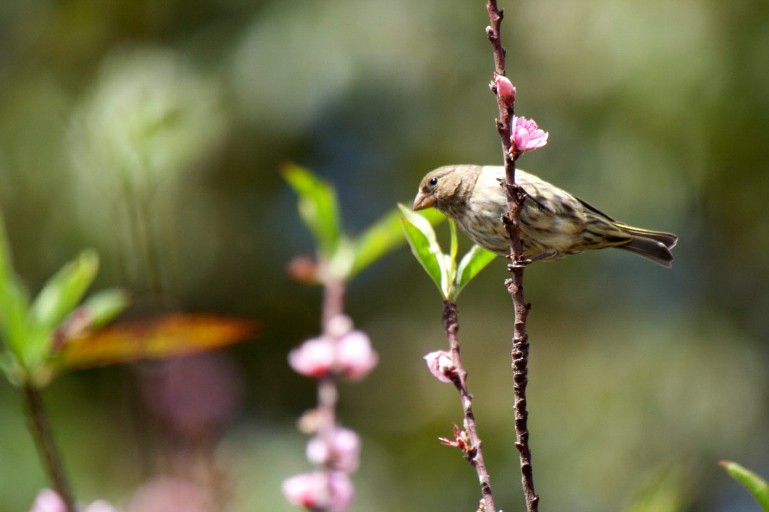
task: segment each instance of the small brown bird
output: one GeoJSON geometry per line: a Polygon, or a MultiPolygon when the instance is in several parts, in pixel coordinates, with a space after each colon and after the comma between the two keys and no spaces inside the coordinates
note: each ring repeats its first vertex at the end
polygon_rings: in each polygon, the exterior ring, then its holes
{"type": "MultiPolygon", "coordinates": [[[[673,256],[670,251],[677,243],[678,238],[675,234],[641,229],[622,224],[571,194],[535,176],[516,169],[515,178],[527,195],[521,214],[521,234],[524,258],[532,261],[557,259],[587,250],[615,247],[635,253],[666,267],[672,267],[673,256]]],[[[414,210],[435,207],[456,222],[462,231],[475,243],[504,257],[510,253],[510,240],[500,218],[508,211],[506,195],[500,183],[504,178],[504,166],[450,165],[433,170],[422,179],[413,206],[414,210]]]]}

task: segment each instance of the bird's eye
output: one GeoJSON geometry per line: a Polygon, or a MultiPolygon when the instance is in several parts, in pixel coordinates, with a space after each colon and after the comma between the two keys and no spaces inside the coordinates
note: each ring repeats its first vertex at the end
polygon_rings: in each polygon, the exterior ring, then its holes
{"type": "Polygon", "coordinates": [[[434,177],[430,179],[428,183],[432,187],[436,186],[438,182],[438,179],[435,177],[434,177]]]}

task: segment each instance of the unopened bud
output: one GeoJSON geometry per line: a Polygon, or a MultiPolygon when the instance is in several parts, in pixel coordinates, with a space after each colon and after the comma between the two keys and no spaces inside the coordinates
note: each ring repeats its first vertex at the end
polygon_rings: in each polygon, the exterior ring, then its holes
{"type": "Polygon", "coordinates": [[[423,356],[426,362],[429,370],[439,381],[450,383],[457,375],[457,369],[449,353],[442,351],[435,351],[423,356]]]}
{"type": "Polygon", "coordinates": [[[512,106],[515,101],[516,93],[516,89],[510,80],[506,77],[495,72],[493,81],[496,91],[497,96],[508,106],[512,106]]]}

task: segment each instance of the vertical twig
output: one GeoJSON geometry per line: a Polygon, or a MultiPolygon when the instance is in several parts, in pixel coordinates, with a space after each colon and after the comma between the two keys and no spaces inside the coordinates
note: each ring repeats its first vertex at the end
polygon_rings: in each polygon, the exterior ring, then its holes
{"type": "MultiPolygon", "coordinates": [[[[326,446],[332,446],[334,433],[337,426],[337,416],[338,388],[336,376],[333,372],[318,380],[318,403],[317,407],[318,421],[317,434],[326,446]]],[[[324,335],[335,345],[338,341],[338,334],[332,323],[343,315],[345,288],[344,282],[329,273],[324,282],[324,291],[321,315],[322,329],[324,335]]],[[[328,495],[332,496],[331,478],[328,478],[328,495]]],[[[330,473],[332,468],[325,466],[324,471],[330,473]]]]}
{"type": "Polygon", "coordinates": [[[459,327],[456,303],[444,300],[442,316],[444,328],[449,342],[452,360],[456,369],[456,378],[451,379],[459,392],[464,414],[463,427],[468,436],[470,443],[469,449],[465,450],[465,457],[475,469],[478,476],[482,495],[481,505],[478,509],[492,512],[496,512],[490,481],[490,477],[485,465],[482,448],[482,442],[477,431],[472,405],[472,396],[467,385],[467,373],[461,361],[459,344],[457,334],[459,327]]]}
{"type": "Polygon", "coordinates": [[[34,439],[49,478],[54,488],[64,503],[68,512],[77,512],[71,490],[66,479],[58,452],[56,448],[44,408],[40,390],[27,383],[23,388],[25,403],[31,424],[34,439]]]}
{"type": "MultiPolygon", "coordinates": [[[[505,284],[514,304],[515,316],[512,355],[512,363],[514,390],[514,406],[516,441],[520,461],[522,484],[528,512],[534,512],[538,510],[539,499],[534,488],[532,464],[528,440],[526,397],[528,353],[528,337],[526,331],[526,320],[530,305],[525,302],[523,281],[525,262],[523,256],[523,248],[520,236],[520,215],[526,195],[522,188],[515,183],[515,160],[511,153],[511,134],[514,106],[506,103],[497,95],[499,118],[496,122],[502,145],[505,170],[505,181],[503,185],[508,201],[508,212],[503,220],[511,241],[511,263],[508,268],[512,273],[512,279],[506,279],[505,284]]],[[[505,63],[506,51],[502,45],[500,28],[504,12],[498,8],[496,0],[488,0],[486,8],[489,15],[490,25],[486,30],[487,37],[492,44],[496,74],[505,75],[505,63]]]]}

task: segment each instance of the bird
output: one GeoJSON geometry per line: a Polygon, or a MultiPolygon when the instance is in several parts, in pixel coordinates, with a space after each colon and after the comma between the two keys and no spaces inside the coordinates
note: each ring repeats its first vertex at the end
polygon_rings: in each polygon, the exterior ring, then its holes
{"type": "MultiPolygon", "coordinates": [[[[618,221],[564,190],[534,175],[521,170],[515,170],[515,182],[522,187],[526,195],[520,217],[520,232],[523,248],[523,263],[558,259],[585,251],[613,247],[639,255],[667,268],[672,266],[673,256],[670,250],[677,244],[678,236],[672,233],[635,228],[618,221]]],[[[412,207],[414,211],[434,207],[456,222],[460,229],[476,244],[499,255],[510,257],[510,239],[502,220],[508,209],[507,197],[502,185],[505,178],[504,166],[488,166],[461,164],[440,167],[427,173],[421,181],[412,207]]]]}

